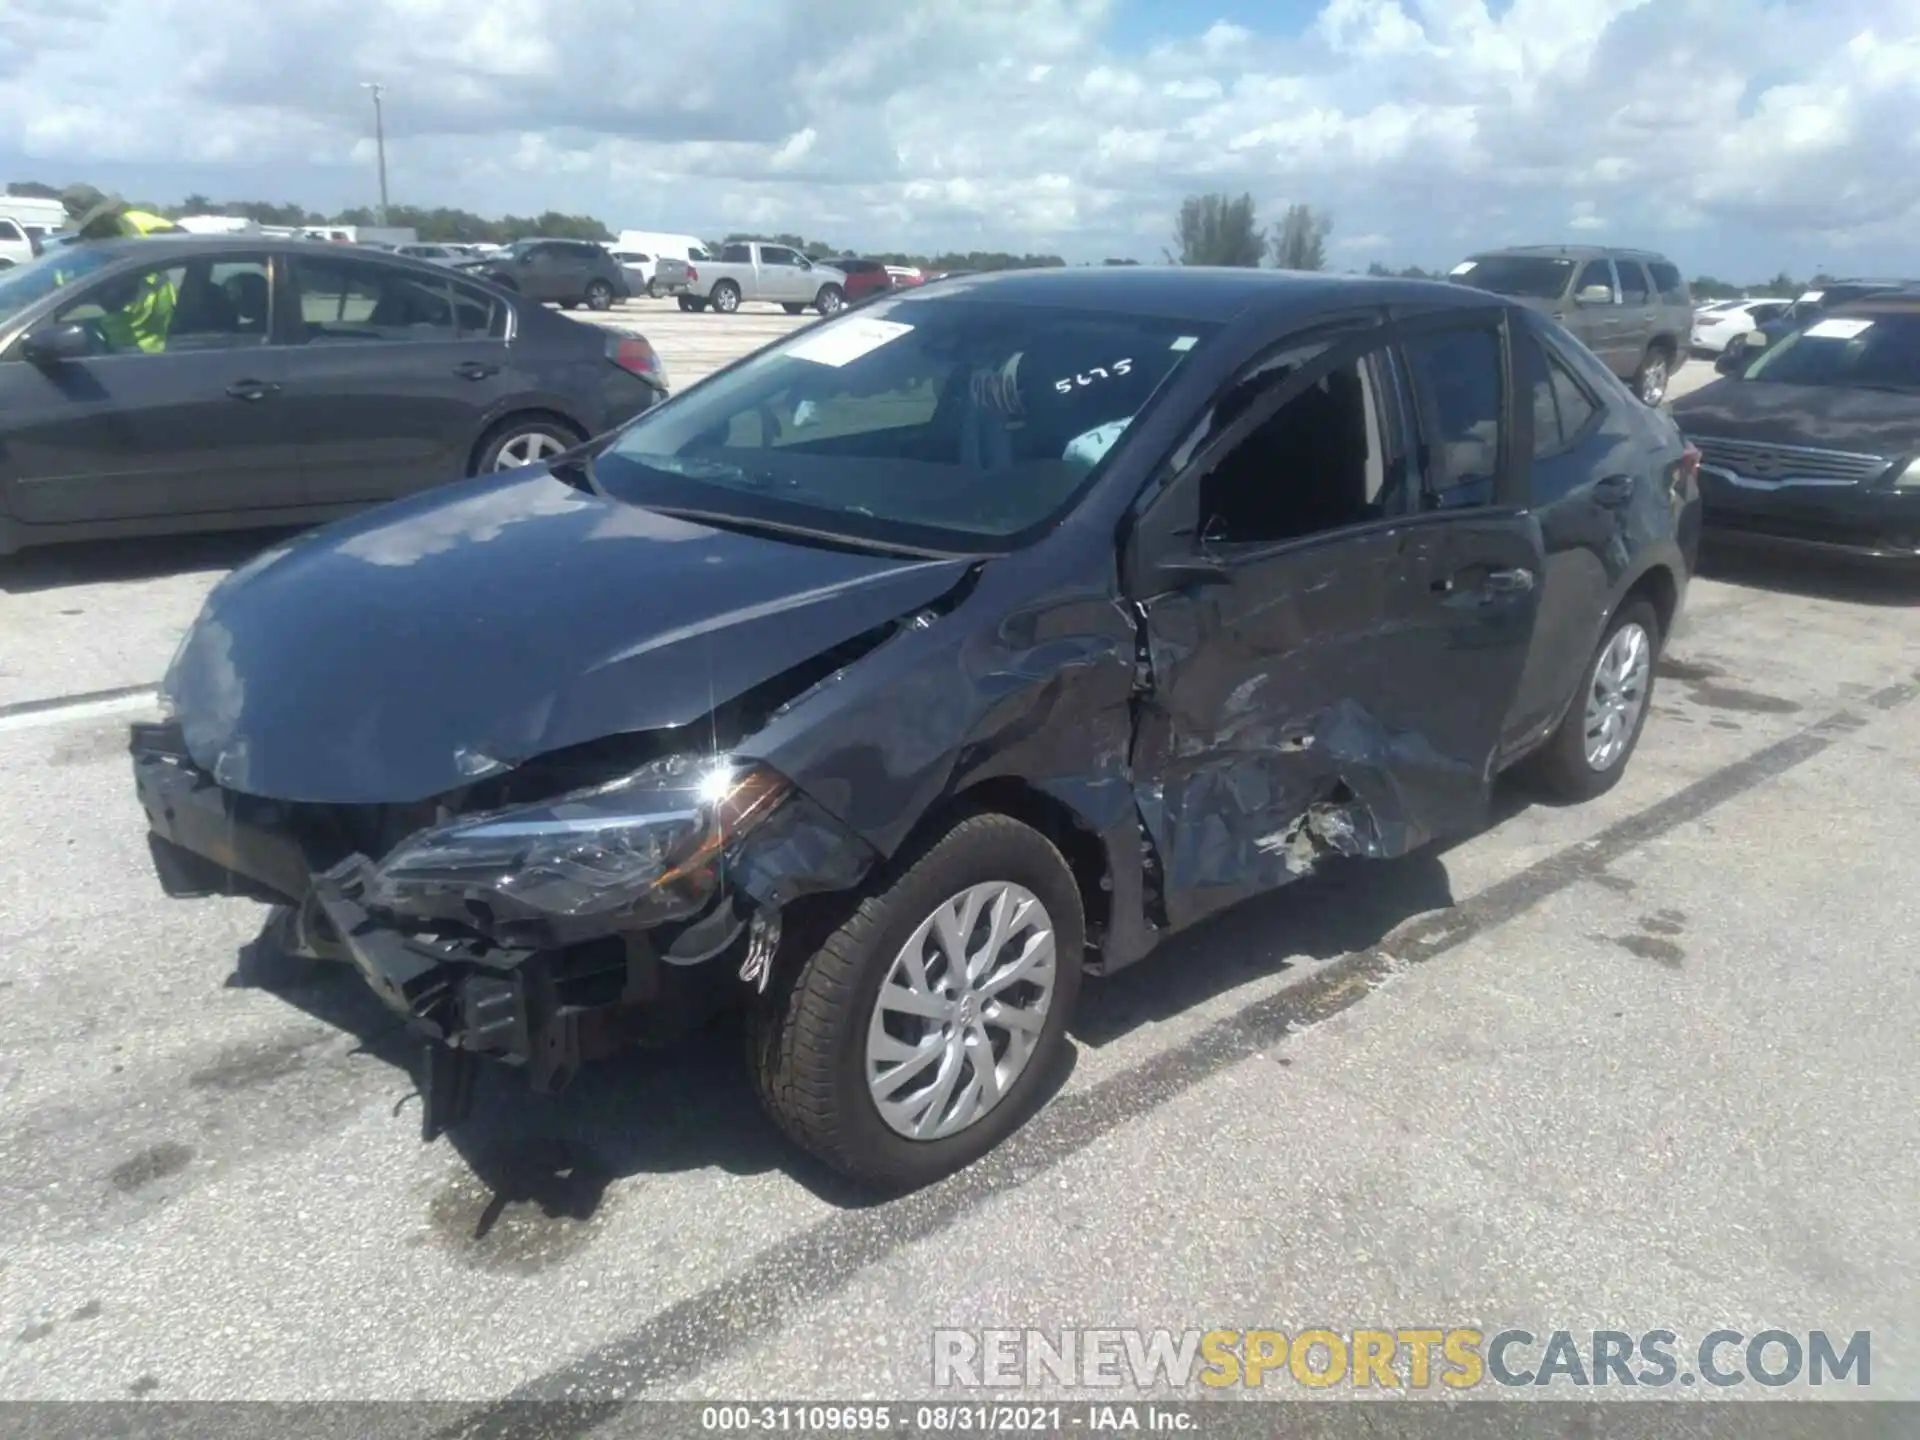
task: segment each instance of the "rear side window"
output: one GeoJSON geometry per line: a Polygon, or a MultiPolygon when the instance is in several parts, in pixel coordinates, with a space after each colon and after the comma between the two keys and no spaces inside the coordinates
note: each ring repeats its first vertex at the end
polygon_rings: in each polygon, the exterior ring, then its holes
{"type": "Polygon", "coordinates": [[[1423,469],[1428,485],[1427,508],[1454,508],[1490,504],[1494,502],[1502,428],[1502,377],[1500,337],[1494,329],[1466,329],[1413,338],[1404,346],[1421,424],[1423,469]]]}
{"type": "Polygon", "coordinates": [[[1599,406],[1568,367],[1565,361],[1549,346],[1529,335],[1519,338],[1520,353],[1526,355],[1533,421],[1533,456],[1538,460],[1559,454],[1580,440],[1599,412],[1599,406]]]}
{"type": "Polygon", "coordinates": [[[750,247],[745,244],[730,244],[723,247],[719,256],[719,262],[728,264],[745,263],[750,263],[752,258],[750,247]]]}
{"type": "Polygon", "coordinates": [[[457,338],[464,339],[490,338],[506,339],[510,309],[504,301],[479,290],[456,284],[449,287],[453,300],[453,309],[457,338]]]}
{"type": "Polygon", "coordinates": [[[1689,294],[1678,269],[1670,263],[1656,261],[1649,264],[1648,269],[1654,287],[1663,303],[1679,305],[1689,303],[1689,294]]]}
{"type": "Polygon", "coordinates": [[[26,237],[18,226],[11,220],[0,219],[0,240],[15,241],[23,241],[26,237]]]}
{"type": "MultiPolygon", "coordinates": [[[[307,340],[314,342],[366,341],[428,342],[454,340],[460,335],[451,283],[417,278],[411,273],[372,264],[313,259],[302,256],[293,261],[293,277],[307,340]]],[[[478,312],[468,311],[474,324],[480,323],[478,312]]]]}
{"type": "Polygon", "coordinates": [[[1646,274],[1639,262],[1625,259],[1616,261],[1616,268],[1619,274],[1624,304],[1631,306],[1644,306],[1650,302],[1650,293],[1646,274]]]}

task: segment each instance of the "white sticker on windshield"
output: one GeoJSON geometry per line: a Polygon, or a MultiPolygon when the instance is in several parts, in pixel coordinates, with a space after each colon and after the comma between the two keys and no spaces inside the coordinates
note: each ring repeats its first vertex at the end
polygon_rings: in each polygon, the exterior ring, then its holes
{"type": "Polygon", "coordinates": [[[1463,261],[1448,271],[1449,276],[1457,276],[1465,274],[1474,269],[1478,262],[1472,261],[1463,261]]]}
{"type": "Polygon", "coordinates": [[[1803,304],[1819,302],[1824,296],[1824,290],[1810,290],[1800,295],[1795,303],[1803,304]]]}
{"type": "Polygon", "coordinates": [[[1083,433],[1070,442],[1064,451],[1063,459],[1089,467],[1097,463],[1121,436],[1130,423],[1132,416],[1083,433]]]}
{"type": "Polygon", "coordinates": [[[1828,318],[1809,326],[1805,333],[1810,338],[1832,338],[1844,340],[1854,339],[1872,327],[1874,321],[1867,319],[1828,318]]]}
{"type": "Polygon", "coordinates": [[[784,353],[788,356],[832,367],[841,367],[911,332],[913,326],[857,315],[833,322],[789,347],[784,353]]]}
{"type": "Polygon", "coordinates": [[[1170,350],[1176,352],[1185,352],[1191,350],[1197,342],[1197,336],[1185,335],[1177,338],[1170,346],[1170,350]]]}

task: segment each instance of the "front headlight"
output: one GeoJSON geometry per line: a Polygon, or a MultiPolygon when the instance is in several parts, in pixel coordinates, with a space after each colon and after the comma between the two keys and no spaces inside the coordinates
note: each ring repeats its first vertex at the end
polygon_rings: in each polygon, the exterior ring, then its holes
{"type": "Polygon", "coordinates": [[[422,832],[401,844],[375,867],[366,893],[369,903],[387,908],[444,910],[446,898],[465,897],[481,903],[506,902],[508,909],[574,919],[628,912],[651,924],[695,915],[717,891],[727,847],[772,811],[790,792],[789,781],[764,766],[708,756],[674,756],[648,765],[623,780],[542,803],[512,808],[422,832]]]}
{"type": "Polygon", "coordinates": [[[1916,457],[1905,466],[1894,481],[1895,488],[1920,489],[1920,457],[1916,457]]]}

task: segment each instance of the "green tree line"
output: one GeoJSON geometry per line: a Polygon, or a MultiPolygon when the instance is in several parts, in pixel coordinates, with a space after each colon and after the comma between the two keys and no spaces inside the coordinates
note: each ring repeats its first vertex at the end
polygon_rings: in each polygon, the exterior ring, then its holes
{"type": "MultiPolygon", "coordinates": [[[[1260,224],[1251,194],[1214,193],[1186,196],[1176,219],[1174,245],[1165,252],[1168,262],[1193,266],[1257,267],[1266,264],[1285,269],[1316,271],[1327,267],[1326,242],[1332,230],[1332,215],[1305,204],[1292,204],[1271,231],[1260,224]]],[[[1835,279],[1822,273],[1803,283],[1782,272],[1765,281],[1737,285],[1709,275],[1696,276],[1689,284],[1695,301],[1752,297],[1792,297],[1835,279]]],[[[1366,267],[1369,275],[1421,279],[1444,279],[1444,272],[1415,265],[1396,268],[1375,260],[1366,267]]]]}

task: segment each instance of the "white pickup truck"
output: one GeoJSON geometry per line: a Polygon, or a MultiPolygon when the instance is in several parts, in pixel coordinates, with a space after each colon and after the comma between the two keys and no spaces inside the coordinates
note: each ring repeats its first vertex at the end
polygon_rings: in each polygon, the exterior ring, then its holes
{"type": "Polygon", "coordinates": [[[716,259],[696,262],[687,292],[680,297],[680,308],[690,310],[712,309],[725,314],[734,313],[744,302],[780,303],[789,314],[798,314],[811,306],[823,315],[834,314],[846,305],[846,275],[841,271],[812,261],[788,246],[757,242],[736,242],[722,246],[716,259]]]}

